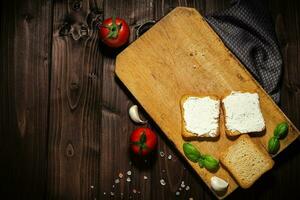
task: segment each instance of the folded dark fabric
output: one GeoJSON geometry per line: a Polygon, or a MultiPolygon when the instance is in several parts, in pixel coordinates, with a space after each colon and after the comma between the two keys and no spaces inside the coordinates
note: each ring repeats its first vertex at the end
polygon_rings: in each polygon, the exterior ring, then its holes
{"type": "Polygon", "coordinates": [[[237,57],[245,66],[273,99],[278,104],[280,97],[280,91],[279,84],[282,68],[282,59],[276,36],[272,19],[270,15],[261,0],[240,0],[238,1],[233,1],[231,7],[224,11],[206,16],[206,20],[220,37],[224,43],[237,57]]]}

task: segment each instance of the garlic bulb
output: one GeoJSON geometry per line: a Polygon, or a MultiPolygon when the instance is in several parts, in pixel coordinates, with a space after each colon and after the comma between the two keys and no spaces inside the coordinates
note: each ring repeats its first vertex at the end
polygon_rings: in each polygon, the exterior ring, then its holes
{"type": "Polygon", "coordinates": [[[226,190],[228,186],[228,182],[227,182],[224,180],[216,176],[212,176],[214,177],[211,177],[210,182],[211,180],[211,185],[214,191],[219,192],[225,191],[226,190]]]}
{"type": "Polygon", "coordinates": [[[129,109],[129,115],[132,121],[136,122],[137,123],[144,124],[148,122],[146,120],[142,120],[139,115],[138,108],[138,106],[136,105],[132,105],[129,109]]]}

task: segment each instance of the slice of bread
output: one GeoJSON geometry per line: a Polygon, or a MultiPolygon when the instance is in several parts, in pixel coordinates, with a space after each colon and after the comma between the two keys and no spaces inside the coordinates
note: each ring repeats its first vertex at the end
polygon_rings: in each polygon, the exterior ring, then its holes
{"type": "Polygon", "coordinates": [[[222,105],[224,112],[225,120],[226,134],[230,136],[234,136],[247,133],[256,132],[262,132],[265,128],[265,123],[260,107],[259,97],[257,93],[251,93],[245,92],[247,93],[237,92],[233,91],[233,92],[222,100],[222,105]]]}
{"type": "Polygon", "coordinates": [[[273,168],[274,162],[263,147],[259,144],[254,143],[250,137],[246,134],[239,137],[228,149],[221,153],[220,160],[222,164],[226,167],[236,180],[242,188],[248,188],[267,171],[273,168]]]}
{"type": "Polygon", "coordinates": [[[198,96],[186,95],[181,98],[180,104],[182,119],[182,136],[186,139],[192,139],[196,137],[217,137],[219,134],[219,125],[220,105],[220,101],[217,97],[211,96],[198,96]]]}

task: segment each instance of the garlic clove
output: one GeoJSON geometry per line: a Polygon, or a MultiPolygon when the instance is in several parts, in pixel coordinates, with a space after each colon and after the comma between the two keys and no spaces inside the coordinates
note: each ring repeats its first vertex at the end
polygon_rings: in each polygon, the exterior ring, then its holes
{"type": "Polygon", "coordinates": [[[142,120],[139,115],[138,108],[138,106],[136,105],[132,105],[129,109],[129,115],[132,121],[136,122],[137,123],[144,124],[148,122],[146,120],[142,120]]]}
{"type": "Polygon", "coordinates": [[[214,191],[219,192],[221,192],[226,190],[228,186],[228,182],[227,182],[224,180],[216,176],[213,176],[213,178],[212,176],[210,180],[211,184],[211,185],[214,191]]]}

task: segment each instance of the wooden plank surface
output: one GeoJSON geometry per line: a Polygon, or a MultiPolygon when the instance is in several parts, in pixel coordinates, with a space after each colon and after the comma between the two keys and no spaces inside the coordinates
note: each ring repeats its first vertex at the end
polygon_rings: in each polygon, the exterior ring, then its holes
{"type": "Polygon", "coordinates": [[[49,69],[51,62],[51,55],[50,51],[51,45],[51,25],[52,5],[51,1],[42,0],[36,2],[28,0],[22,1],[12,0],[14,1],[1,1],[1,25],[0,92],[0,187],[1,199],[44,199],[46,186],[47,144],[49,81],[49,69]]]}
{"type": "MultiPolygon", "coordinates": [[[[220,10],[228,6],[229,0],[149,0],[104,1],[82,1],[83,8],[74,13],[72,4],[78,1],[38,1],[31,0],[21,1],[12,1],[1,1],[0,99],[0,183],[1,199],[94,199],[119,199],[122,191],[125,199],[186,199],[190,198],[207,200],[213,198],[212,193],[178,155],[177,151],[166,139],[152,121],[149,125],[159,133],[159,149],[173,156],[172,161],[159,157],[149,166],[139,167],[135,165],[129,165],[130,158],[126,155],[128,142],[126,138],[136,126],[127,117],[127,108],[136,101],[126,90],[124,86],[114,79],[114,55],[107,55],[106,50],[97,45],[98,50],[93,51],[100,61],[95,62],[93,70],[77,59],[71,61],[77,71],[83,67],[83,76],[95,77],[97,86],[80,82],[82,90],[78,106],[73,113],[63,111],[69,106],[66,97],[66,91],[59,93],[56,89],[58,81],[66,81],[66,71],[58,72],[57,69],[68,69],[67,64],[51,64],[51,60],[57,59],[57,55],[65,57],[67,44],[69,57],[79,55],[83,47],[90,46],[94,37],[84,38],[87,45],[72,40],[71,36],[59,37],[56,32],[70,14],[79,13],[79,19],[73,18],[75,22],[89,15],[96,6],[107,18],[115,13],[128,20],[132,31],[139,20],[159,19],[177,6],[185,6],[194,7],[203,14],[220,10]],[[131,185],[123,182],[116,190],[116,195],[111,197],[109,193],[113,190],[112,185],[119,172],[126,172],[129,168],[134,174],[131,185]],[[95,120],[91,120],[89,129],[68,131],[66,123],[75,124],[69,121],[84,118],[93,116],[95,120]],[[182,180],[192,189],[175,196],[182,180]],[[74,147],[68,146],[68,153],[64,154],[66,139],[70,139],[74,147]],[[48,124],[47,110],[51,108],[51,124],[48,124]],[[168,184],[163,187],[158,181],[163,177],[168,184]],[[50,83],[51,85],[51,103],[47,103],[50,83]],[[140,189],[140,194],[133,194],[133,188],[140,189]],[[51,56],[51,48],[55,49],[56,57],[51,56]],[[88,104],[83,104],[81,99],[87,99],[88,104]],[[88,73],[97,71],[97,77],[88,73]],[[123,138],[115,139],[119,135],[121,130],[123,138]],[[143,175],[148,176],[148,180],[144,182],[143,175]],[[63,114],[67,115],[69,119],[62,119],[63,114]],[[81,172],[73,172],[78,168],[82,168],[81,172]],[[90,99],[93,91],[95,100],[90,99]],[[85,108],[86,114],[79,115],[85,108]],[[95,182],[93,189],[88,185],[95,182]],[[22,129],[25,137],[20,137],[22,129]],[[47,145],[49,145],[49,152],[47,157],[47,145]],[[58,123],[65,129],[59,129],[58,123]],[[65,155],[72,155],[73,149],[75,157],[65,155]],[[91,110],[99,110],[96,114],[91,110]],[[48,134],[47,126],[51,127],[48,134]],[[51,4],[56,4],[53,10],[51,4]],[[70,179],[70,173],[75,177],[70,179]]],[[[275,0],[268,3],[274,18],[285,61],[281,107],[298,128],[300,128],[299,83],[299,39],[300,3],[296,0],[275,0]]],[[[299,141],[297,141],[275,158],[276,164],[272,171],[248,190],[239,189],[231,195],[229,199],[279,199],[292,198],[299,199],[298,185],[300,184],[300,158],[299,141]]],[[[58,90],[68,87],[66,82],[58,90]]],[[[72,93],[72,100],[76,99],[77,94],[72,93]]],[[[132,34],[131,41],[136,40],[132,34]]],[[[85,121],[84,126],[89,126],[85,121]]]]}
{"type": "MultiPolygon", "coordinates": [[[[232,91],[244,91],[255,92],[259,93],[262,112],[266,123],[266,132],[260,137],[253,137],[254,140],[258,140],[266,149],[269,138],[273,136],[273,131],[278,123],[285,121],[289,122],[290,126],[289,134],[287,138],[281,142],[281,151],[284,149],[299,136],[299,132],[296,128],[285,116],[271,99],[235,57],[228,50],[198,12],[194,9],[183,7],[178,7],[165,17],[159,21],[156,25],[117,56],[116,70],[116,74],[129,90],[141,104],[180,152],[182,152],[182,145],[184,141],[181,134],[181,115],[179,103],[182,96],[189,94],[202,95],[215,95],[222,99],[232,91]]],[[[232,139],[226,138],[225,133],[221,125],[221,131],[220,138],[213,140],[204,140],[193,142],[203,153],[213,155],[218,158],[221,149],[227,149],[232,143],[232,139]]],[[[204,169],[199,168],[198,164],[190,162],[191,165],[201,178],[210,186],[210,177],[215,174],[223,178],[229,182],[229,187],[225,196],[229,194],[236,189],[237,185],[228,172],[221,167],[216,173],[211,173],[204,169]]]]}
{"type": "MultiPolygon", "coordinates": [[[[130,105],[132,104],[125,92],[116,81],[114,73],[115,59],[115,53],[102,46],[102,51],[106,56],[104,57],[102,70],[103,76],[102,84],[101,119],[101,157],[99,179],[101,184],[100,191],[100,199],[110,198],[121,199],[121,198],[128,199],[138,199],[138,195],[141,198],[151,195],[148,184],[149,182],[143,181],[143,175],[150,177],[149,171],[142,170],[140,171],[136,170],[135,166],[130,159],[130,155],[128,151],[129,139],[130,131],[134,129],[134,125],[130,122],[127,111],[130,105]],[[126,176],[127,171],[132,172],[131,178],[132,182],[126,182],[127,174],[126,176]],[[124,178],[120,179],[120,183],[116,185],[115,179],[119,178],[119,173],[123,174],[124,178]],[[133,194],[132,190],[143,191],[141,194],[133,194]],[[109,168],[106,166],[112,166],[109,168]],[[112,192],[113,196],[110,193],[112,192]]],[[[108,18],[114,15],[124,18],[128,23],[131,28],[131,33],[130,40],[134,39],[133,29],[135,21],[148,16],[152,14],[152,10],[149,6],[150,1],[143,1],[143,2],[136,0],[128,1],[106,0],[104,3],[104,18],[108,18]],[[132,9],[132,7],[136,7],[138,9],[132,9]]]]}
{"type": "Polygon", "coordinates": [[[48,163],[47,196],[50,199],[92,199],[97,198],[98,191],[93,188],[99,188],[99,181],[98,177],[100,160],[101,110],[100,104],[101,100],[102,72],[101,68],[102,64],[102,58],[98,46],[98,31],[91,26],[93,20],[97,15],[101,16],[103,1],[55,1],[53,6],[53,29],[52,58],[51,79],[50,102],[50,114],[48,148],[48,163]]]}

